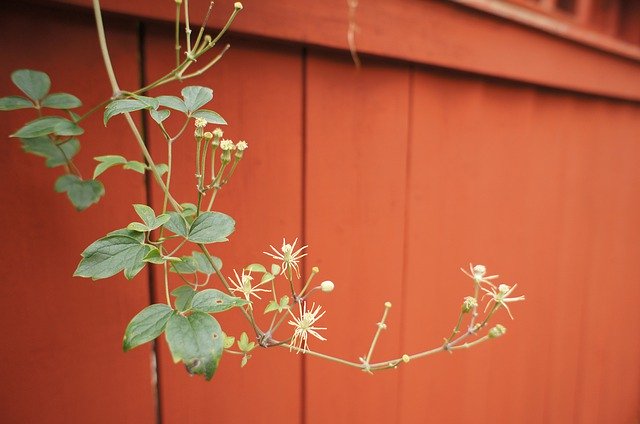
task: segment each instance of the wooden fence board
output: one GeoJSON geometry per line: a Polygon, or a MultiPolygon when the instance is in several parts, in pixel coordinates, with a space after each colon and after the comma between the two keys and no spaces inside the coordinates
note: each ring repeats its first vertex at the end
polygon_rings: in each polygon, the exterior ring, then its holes
{"type": "MultiPolygon", "coordinates": [[[[54,181],[62,173],[60,168],[46,169],[43,159],[22,153],[18,139],[8,139],[8,135],[36,116],[33,111],[1,112],[0,174],[4,183],[0,195],[4,239],[1,250],[4,261],[2,286],[3,296],[0,318],[3,323],[3,341],[0,350],[0,414],[4,423],[46,422],[51,423],[87,422],[96,423],[134,422],[142,424],[156,422],[148,346],[124,355],[121,350],[122,336],[129,319],[148,302],[148,280],[143,272],[131,282],[120,276],[95,282],[71,277],[85,247],[108,232],[131,221],[133,210],[126,204],[145,200],[142,177],[133,177],[138,184],[126,184],[133,176],[128,172],[111,171],[104,175],[106,194],[100,204],[80,213],[75,211],[64,195],[53,192],[54,181]]],[[[0,68],[0,94],[19,94],[8,77],[17,67],[44,70],[52,77],[52,92],[68,91],[80,97],[85,106],[78,110],[84,112],[110,95],[92,23],[49,10],[43,20],[43,12],[5,1],[0,7],[0,39],[4,40],[0,68]]],[[[116,152],[135,158],[135,150],[123,124],[114,122],[105,130],[99,113],[84,123],[85,132],[77,164],[86,178],[91,176],[95,162],[91,157],[116,152]]],[[[135,67],[135,60],[125,46],[136,49],[135,27],[110,21],[113,61],[118,68],[135,67]]],[[[136,72],[121,76],[124,83],[134,84],[136,72]]]]}
{"type": "MultiPolygon", "coordinates": [[[[225,136],[235,140],[246,139],[249,147],[232,180],[218,195],[214,209],[231,215],[237,222],[236,231],[231,235],[229,243],[213,247],[212,253],[222,257],[224,276],[233,277],[233,271],[255,262],[269,264],[269,258],[262,253],[272,244],[280,249],[283,236],[289,240],[302,236],[302,66],[300,50],[232,41],[233,46],[222,61],[204,77],[156,89],[154,95],[171,93],[179,96],[180,89],[187,85],[205,85],[214,88],[214,100],[209,107],[220,113],[230,125],[224,128],[225,136]]],[[[289,423],[297,422],[301,414],[301,359],[281,348],[257,349],[246,367],[239,369],[240,356],[224,355],[219,371],[211,382],[189,377],[183,368],[172,363],[166,344],[162,343],[159,351],[163,416],[164,423],[209,423],[214,418],[222,422],[250,421],[256,423],[268,423],[277,420],[289,423]]],[[[176,143],[175,165],[177,170],[172,185],[180,201],[196,202],[193,164],[195,156],[194,142],[188,135],[176,143]]],[[[148,36],[146,74],[150,80],[165,73],[173,63],[174,57],[171,41],[171,27],[153,27],[148,36]]],[[[225,332],[238,337],[243,330],[253,337],[250,327],[236,310],[218,315],[225,332]]],[[[164,162],[166,144],[160,133],[154,129],[151,137],[152,151],[164,162]]],[[[262,313],[267,303],[257,302],[256,306],[257,316],[263,328],[270,323],[262,313]]],[[[158,272],[156,301],[164,302],[164,289],[158,272]]],[[[160,192],[154,192],[154,204],[161,209],[160,192]]],[[[289,335],[286,323],[277,337],[285,338],[289,335]]],[[[220,283],[214,278],[210,285],[220,289],[220,283]]],[[[172,280],[172,288],[182,284],[172,280]]]]}
{"type": "MultiPolygon", "coordinates": [[[[356,362],[359,356],[366,356],[386,301],[392,302],[387,331],[383,332],[373,357],[375,362],[398,357],[400,340],[404,232],[406,157],[408,118],[409,70],[405,67],[397,67],[374,63],[358,71],[349,61],[338,59],[334,56],[311,52],[307,62],[306,213],[306,229],[312,254],[306,264],[319,266],[322,277],[332,279],[337,287],[331,294],[320,294],[316,300],[328,310],[323,318],[327,342],[311,341],[312,349],[337,355],[356,362]]],[[[398,376],[392,370],[373,375],[307,357],[306,400],[306,423],[395,422],[397,402],[396,391],[398,376]]]]}

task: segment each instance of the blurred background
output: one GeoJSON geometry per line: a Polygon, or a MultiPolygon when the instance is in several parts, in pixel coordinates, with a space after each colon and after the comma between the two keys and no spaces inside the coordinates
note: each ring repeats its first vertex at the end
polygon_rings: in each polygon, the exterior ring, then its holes
{"type": "MultiPolygon", "coordinates": [[[[148,201],[160,209],[161,196],[142,175],[114,168],[102,175],[107,191],[103,201],[80,214],[52,187],[61,170],[44,168],[42,158],[23,154],[18,141],[7,136],[32,117],[27,111],[0,115],[0,156],[3,278],[0,317],[3,326],[0,359],[0,420],[4,423],[477,423],[640,423],[640,0],[386,0],[332,1],[248,0],[225,40],[232,48],[208,74],[186,84],[211,86],[216,94],[211,107],[228,120],[225,137],[247,140],[250,146],[235,176],[220,194],[216,209],[235,217],[238,226],[230,241],[212,252],[223,259],[225,276],[252,262],[266,262],[262,251],[298,237],[310,248],[302,268],[320,267],[320,278],[334,281],[337,289],[314,299],[328,311],[321,321],[327,342],[311,340],[312,349],[354,360],[366,353],[386,300],[394,304],[373,358],[378,361],[438,346],[453,328],[463,298],[473,287],[459,269],[479,262],[527,298],[511,307],[515,320],[500,310],[494,321],[508,327],[506,336],[471,349],[440,355],[375,375],[279,349],[258,350],[242,370],[236,357],[226,354],[212,382],[190,377],[181,365],[174,365],[164,340],[122,354],[121,341],[126,324],[142,308],[163,298],[158,274],[145,270],[130,282],[121,276],[95,282],[71,277],[84,248],[97,238],[137,218],[130,204],[148,201]],[[362,67],[355,66],[347,40],[351,30],[362,67]]],[[[52,77],[52,92],[71,92],[83,100],[83,112],[111,95],[100,53],[89,0],[23,1],[0,3],[0,96],[18,94],[8,76],[20,67],[45,71],[52,77]]],[[[109,45],[120,87],[132,90],[165,74],[174,64],[173,0],[102,0],[109,45]]],[[[86,123],[78,164],[88,178],[96,164],[92,157],[111,153],[142,160],[122,119],[114,118],[105,130],[99,113],[86,123]]],[[[184,138],[175,157],[180,171],[173,183],[179,200],[194,202],[193,149],[184,138]]],[[[160,134],[139,115],[152,154],[162,163],[165,143],[160,134]]],[[[224,330],[233,335],[249,330],[238,312],[219,315],[224,330]]],[[[210,20],[211,33],[224,24],[234,2],[220,0],[210,20]]],[[[190,0],[192,22],[199,25],[210,2],[190,0]]],[[[182,85],[173,83],[150,93],[178,95],[182,85]]]]}

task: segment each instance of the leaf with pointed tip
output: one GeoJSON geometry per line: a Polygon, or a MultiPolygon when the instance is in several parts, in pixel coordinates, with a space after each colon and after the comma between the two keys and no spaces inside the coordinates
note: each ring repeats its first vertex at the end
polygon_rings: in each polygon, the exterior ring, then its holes
{"type": "Polygon", "coordinates": [[[183,88],[181,92],[184,99],[184,103],[189,112],[193,112],[197,110],[213,99],[213,92],[210,88],[199,86],[189,86],[183,88]]]}
{"type": "Polygon", "coordinates": [[[192,300],[196,294],[195,290],[191,286],[187,285],[183,285],[173,290],[170,294],[176,297],[175,304],[176,308],[181,312],[188,310],[191,306],[192,300]]]}
{"type": "Polygon", "coordinates": [[[207,313],[216,313],[225,311],[234,307],[239,307],[250,303],[243,299],[236,297],[230,296],[216,289],[207,289],[196,293],[191,302],[191,307],[192,309],[207,313]]]}
{"type": "MultiPolygon", "coordinates": [[[[214,274],[215,270],[214,268],[207,258],[207,256],[201,252],[195,251],[192,254],[197,270],[202,273],[208,275],[214,274]]],[[[221,259],[214,256],[210,256],[213,262],[218,271],[222,269],[223,265],[221,259]]]]}
{"type": "Polygon", "coordinates": [[[86,248],[81,254],[83,258],[80,262],[73,276],[79,276],[96,280],[110,277],[124,270],[124,274],[127,279],[131,279],[144,268],[146,264],[143,260],[151,249],[151,246],[144,244],[144,236],[140,237],[141,233],[133,231],[120,230],[96,241],[86,248]]]}
{"type": "Polygon", "coordinates": [[[108,121],[114,116],[119,114],[128,113],[144,109],[151,108],[148,104],[138,99],[119,99],[113,101],[106,106],[105,110],[103,120],[105,127],[108,121]]]}
{"type": "Polygon", "coordinates": [[[94,157],[94,160],[100,162],[96,167],[94,171],[93,178],[95,179],[104,172],[111,167],[122,164],[126,163],[127,161],[123,156],[115,155],[106,155],[102,156],[94,157]]]}
{"type": "Polygon", "coordinates": [[[48,75],[44,72],[32,70],[23,69],[14,71],[11,75],[11,79],[18,88],[32,100],[37,101],[45,97],[49,91],[51,83],[48,75]]]}
{"type": "Polygon", "coordinates": [[[71,136],[80,135],[84,133],[83,129],[71,121],[65,118],[57,116],[46,116],[30,121],[12,135],[10,137],[29,138],[35,138],[51,134],[54,134],[62,136],[71,136]]]}
{"type": "Polygon", "coordinates": [[[156,264],[162,264],[166,262],[166,260],[162,255],[159,249],[155,247],[152,247],[151,249],[142,260],[145,262],[156,264]]]}
{"type": "Polygon", "coordinates": [[[187,114],[188,110],[183,100],[175,96],[160,96],[156,98],[161,106],[167,107],[187,114]]]}
{"type": "Polygon", "coordinates": [[[82,180],[78,177],[71,174],[61,176],[57,179],[54,187],[57,192],[66,192],[69,199],[76,208],[77,210],[81,211],[87,208],[91,205],[98,202],[105,192],[103,184],[97,180],[82,180]]]}
{"type": "Polygon", "coordinates": [[[128,161],[123,165],[123,169],[128,170],[132,170],[141,174],[144,174],[147,168],[145,164],[141,162],[137,161],[128,161]]]}
{"type": "Polygon", "coordinates": [[[9,96],[7,97],[0,98],[0,111],[8,111],[29,108],[34,108],[35,106],[29,99],[19,96],[9,96]]]}
{"type": "Polygon", "coordinates": [[[228,215],[218,212],[204,212],[195,219],[189,231],[188,239],[193,242],[206,244],[211,243],[227,241],[227,237],[235,230],[235,221],[228,215]]]}
{"type": "Polygon", "coordinates": [[[82,103],[77,97],[67,93],[54,93],[50,94],[43,99],[41,103],[43,107],[51,108],[56,109],[62,109],[66,110],[76,108],[82,106],[82,103]]]}
{"type": "Polygon", "coordinates": [[[46,158],[45,165],[48,167],[54,167],[64,165],[66,165],[68,159],[72,159],[78,152],[80,148],[80,144],[78,140],[74,138],[57,145],[48,137],[39,137],[35,138],[21,139],[23,151],[46,158]]]}
{"type": "Polygon", "coordinates": [[[224,336],[217,320],[209,315],[195,310],[188,318],[176,313],[170,317],[165,330],[166,337],[174,363],[182,361],[190,374],[204,375],[206,380],[210,380],[213,376],[217,369],[223,352],[224,336]]]}
{"type": "Polygon", "coordinates": [[[187,223],[184,218],[180,213],[173,211],[167,213],[170,217],[168,222],[164,224],[164,227],[175,234],[185,237],[188,237],[189,229],[187,223]]]}
{"type": "Polygon", "coordinates": [[[126,328],[123,340],[123,349],[125,352],[152,340],[158,337],[164,330],[168,321],[175,311],[165,304],[153,304],[140,311],[130,322],[126,328]]]}
{"type": "Polygon", "coordinates": [[[191,114],[192,117],[205,119],[209,124],[227,125],[226,120],[216,112],[209,110],[199,110],[191,114]]]}
{"type": "Polygon", "coordinates": [[[244,269],[251,272],[265,273],[266,272],[266,268],[263,265],[256,263],[246,266],[244,269]]]}

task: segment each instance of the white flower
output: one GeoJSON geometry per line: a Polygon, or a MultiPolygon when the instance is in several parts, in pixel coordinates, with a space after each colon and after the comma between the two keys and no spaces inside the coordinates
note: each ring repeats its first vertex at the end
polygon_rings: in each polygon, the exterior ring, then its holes
{"type": "Polygon", "coordinates": [[[486,267],[483,265],[475,265],[469,264],[470,273],[464,269],[460,268],[463,273],[475,281],[476,284],[486,283],[490,286],[495,288],[494,284],[489,280],[493,280],[499,277],[498,275],[486,276],[486,267]]]}
{"type": "Polygon", "coordinates": [[[296,317],[291,311],[291,309],[288,310],[289,314],[293,317],[293,321],[288,321],[289,324],[295,327],[294,333],[291,340],[290,345],[292,346],[291,351],[294,347],[305,352],[309,350],[307,340],[309,334],[323,341],[327,340],[319,334],[318,334],[316,330],[326,330],[326,328],[313,326],[324,315],[326,311],[320,312],[321,307],[319,304],[316,308],[314,303],[309,311],[306,302],[298,302],[299,312],[299,317],[296,317]],[[304,309],[301,304],[304,303],[304,309]]]}
{"type": "Polygon", "coordinates": [[[248,148],[248,145],[246,141],[242,140],[236,144],[236,149],[239,151],[243,151],[248,148]]]}
{"type": "Polygon", "coordinates": [[[320,287],[323,292],[328,292],[326,293],[333,291],[335,286],[333,282],[329,280],[325,280],[327,281],[323,281],[320,285],[320,287]]]}
{"type": "Polygon", "coordinates": [[[222,139],[220,143],[220,148],[225,151],[228,151],[236,149],[235,148],[234,142],[228,139],[222,139]]]}
{"type": "Polygon", "coordinates": [[[298,261],[307,254],[301,254],[304,249],[308,247],[307,244],[296,251],[294,251],[298,239],[296,238],[292,244],[287,244],[284,238],[281,250],[279,252],[274,246],[270,246],[274,253],[264,252],[263,253],[275,259],[282,261],[282,269],[280,274],[284,274],[286,270],[290,268],[295,270],[297,276],[300,278],[298,261]]]}
{"type": "Polygon", "coordinates": [[[252,295],[259,299],[261,299],[259,295],[256,294],[256,292],[270,292],[270,290],[263,289],[257,288],[266,283],[261,283],[255,286],[252,286],[253,276],[252,278],[249,271],[246,275],[244,269],[240,277],[234,269],[235,279],[229,277],[229,280],[234,287],[230,289],[232,293],[238,292],[242,293],[247,301],[251,302],[250,297],[252,295]]]}
{"type": "MultiPolygon", "coordinates": [[[[492,298],[496,305],[504,307],[507,311],[512,320],[513,317],[508,307],[507,303],[519,301],[524,301],[525,297],[524,295],[516,297],[507,297],[514,291],[517,286],[515,283],[513,287],[511,287],[505,284],[500,284],[497,291],[493,288],[490,290],[483,288],[481,289],[487,293],[482,297],[487,296],[492,298]]],[[[489,302],[485,308],[485,312],[489,305],[489,302]]]]}
{"type": "Polygon", "coordinates": [[[204,128],[207,124],[207,123],[206,119],[202,118],[196,118],[195,121],[195,127],[198,128],[204,128]]]}
{"type": "Polygon", "coordinates": [[[466,296],[464,299],[463,303],[462,308],[463,313],[467,313],[471,311],[473,308],[477,307],[477,301],[474,297],[470,296],[466,296]]]}
{"type": "Polygon", "coordinates": [[[219,138],[222,137],[223,133],[222,129],[218,127],[213,131],[213,135],[219,138]]]}

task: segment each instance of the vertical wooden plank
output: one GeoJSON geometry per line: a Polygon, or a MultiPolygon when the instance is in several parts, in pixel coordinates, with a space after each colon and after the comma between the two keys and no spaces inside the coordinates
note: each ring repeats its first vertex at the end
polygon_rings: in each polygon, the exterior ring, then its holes
{"type": "MultiPolygon", "coordinates": [[[[236,219],[236,229],[228,243],[212,246],[213,252],[224,261],[223,274],[228,277],[233,276],[233,271],[255,262],[270,263],[263,253],[272,244],[280,248],[283,236],[289,240],[302,235],[302,68],[300,50],[283,46],[232,41],[232,47],[221,62],[202,77],[155,89],[153,95],[168,94],[180,96],[180,90],[187,85],[204,85],[214,88],[214,100],[208,107],[220,113],[229,123],[224,136],[233,140],[246,139],[249,147],[232,180],[218,195],[214,209],[228,214],[236,219]]],[[[246,367],[240,369],[240,356],[225,355],[213,380],[209,382],[188,376],[182,365],[173,364],[165,341],[159,347],[162,413],[164,423],[209,423],[213,419],[220,422],[249,421],[255,423],[270,423],[276,420],[289,423],[299,422],[301,402],[301,359],[281,348],[257,349],[246,367]]],[[[194,172],[195,144],[188,135],[175,145],[172,191],[181,202],[196,202],[194,172]]],[[[151,27],[147,43],[146,76],[150,80],[166,73],[174,62],[171,26],[151,27]]],[[[238,337],[243,330],[252,335],[250,327],[237,310],[216,315],[226,333],[238,337]]],[[[166,143],[159,132],[152,126],[151,143],[154,156],[161,162],[166,160],[166,143]]],[[[262,313],[266,304],[258,302],[256,306],[257,316],[263,327],[270,325],[262,313]]],[[[164,291],[158,271],[156,301],[164,303],[164,291]]],[[[160,192],[155,191],[154,202],[157,209],[161,208],[160,192]]],[[[171,288],[184,284],[174,275],[171,281],[171,288]]],[[[213,278],[209,285],[215,289],[223,286],[213,278]]],[[[183,249],[183,254],[190,254],[190,249],[183,249]]],[[[282,333],[276,333],[276,337],[286,338],[282,333]]],[[[187,134],[193,131],[191,122],[187,134]]]]}
{"type": "MultiPolygon", "coordinates": [[[[407,68],[369,61],[358,71],[350,61],[314,52],[309,54],[307,66],[307,140],[306,230],[311,253],[307,265],[318,265],[324,278],[331,278],[336,284],[335,292],[316,298],[328,311],[323,318],[327,342],[311,340],[311,348],[357,362],[359,356],[366,356],[386,301],[392,302],[387,331],[383,332],[373,357],[376,362],[400,356],[404,228],[404,215],[409,73],[407,68]]],[[[306,423],[396,422],[398,376],[393,370],[372,375],[314,358],[306,358],[306,423]]]]}
{"type": "MultiPolygon", "coordinates": [[[[53,191],[54,180],[62,174],[61,168],[46,169],[43,159],[22,153],[18,139],[8,139],[8,135],[36,116],[34,111],[1,112],[0,175],[3,182],[0,198],[2,203],[3,243],[0,249],[4,261],[0,315],[3,326],[3,341],[0,348],[0,399],[3,423],[45,422],[50,423],[88,422],[95,423],[135,422],[154,423],[155,415],[149,348],[145,346],[125,355],[121,351],[122,336],[129,319],[148,302],[148,279],[144,272],[132,281],[126,281],[122,275],[96,282],[72,276],[84,248],[96,239],[131,220],[133,212],[128,204],[144,200],[143,178],[127,172],[111,171],[105,174],[106,195],[100,203],[81,213],[76,212],[64,196],[53,191]]],[[[8,77],[13,70],[23,68],[44,70],[52,77],[52,92],[72,92],[82,99],[84,106],[76,111],[82,113],[111,95],[90,14],[70,15],[46,8],[3,2],[0,8],[0,28],[3,59],[0,65],[0,95],[19,94],[8,77]]],[[[136,159],[136,150],[124,125],[115,121],[105,130],[99,113],[83,122],[85,130],[77,163],[85,178],[90,178],[95,164],[93,156],[117,153],[136,159]]],[[[136,39],[134,25],[109,20],[107,24],[114,64],[124,84],[132,84],[136,78],[136,39]]]]}
{"type": "Polygon", "coordinates": [[[409,164],[405,338],[410,349],[417,345],[409,336],[418,333],[431,340],[441,336],[464,294],[466,280],[457,274],[456,265],[469,260],[483,262],[528,296],[525,303],[512,305],[516,319],[512,323],[504,313],[497,319],[510,330],[502,340],[448,357],[434,357],[432,361],[401,370],[401,422],[557,422],[627,422],[637,413],[638,383],[638,342],[634,339],[612,347],[607,329],[624,328],[637,335],[638,312],[634,307],[618,305],[614,295],[625,290],[634,297],[638,291],[629,275],[636,268],[631,257],[638,254],[638,155],[636,143],[638,134],[638,106],[460,76],[420,71],[415,80],[412,141],[409,164]],[[425,314],[424,299],[436,298],[440,304],[425,314]],[[451,281],[445,289],[437,284],[441,281],[451,281]],[[428,319],[429,329],[421,324],[428,319]]]}

